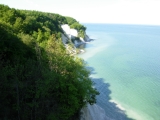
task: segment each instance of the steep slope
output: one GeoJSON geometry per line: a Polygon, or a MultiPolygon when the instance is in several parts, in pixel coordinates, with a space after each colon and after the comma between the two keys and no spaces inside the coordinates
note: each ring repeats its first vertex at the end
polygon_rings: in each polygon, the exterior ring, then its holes
{"type": "Polygon", "coordinates": [[[4,5],[0,5],[0,92],[0,119],[25,120],[31,119],[38,120],[75,120],[78,116],[79,110],[87,103],[94,104],[96,101],[97,90],[92,87],[93,83],[89,77],[90,72],[85,69],[85,63],[80,59],[73,56],[66,51],[66,49],[62,43],[61,34],[66,34],[61,27],[62,24],[68,24],[66,18],[58,14],[46,13],[35,11],[17,10],[4,5]]]}

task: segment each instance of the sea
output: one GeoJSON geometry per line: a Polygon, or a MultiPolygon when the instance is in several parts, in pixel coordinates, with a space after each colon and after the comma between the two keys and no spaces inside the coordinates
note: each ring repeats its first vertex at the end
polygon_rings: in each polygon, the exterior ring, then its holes
{"type": "Polygon", "coordinates": [[[107,120],[160,120],[160,26],[144,25],[115,24],[84,24],[87,28],[86,32],[88,36],[94,40],[90,42],[85,44],[85,52],[77,56],[83,59],[86,63],[86,68],[92,72],[90,76],[94,83],[94,87],[101,93],[97,97],[97,105],[98,105],[105,110],[106,115],[109,119],[107,120]]]}

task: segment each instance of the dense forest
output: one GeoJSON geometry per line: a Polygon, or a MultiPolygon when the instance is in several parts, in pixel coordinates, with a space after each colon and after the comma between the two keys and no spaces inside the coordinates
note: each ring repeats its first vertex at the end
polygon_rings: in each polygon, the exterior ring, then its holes
{"type": "Polygon", "coordinates": [[[93,87],[93,83],[89,77],[90,72],[86,69],[85,64],[82,60],[76,57],[69,54],[62,43],[61,37],[61,33],[64,33],[60,26],[63,24],[69,24],[72,28],[76,28],[79,32],[82,37],[86,29],[83,25],[79,24],[75,19],[69,17],[65,17],[57,14],[40,12],[37,11],[19,10],[9,7],[5,5],[0,5],[0,92],[0,119],[3,120],[74,120],[78,119],[78,115],[81,108],[87,103],[94,104],[96,101],[96,96],[100,93],[93,87]]]}

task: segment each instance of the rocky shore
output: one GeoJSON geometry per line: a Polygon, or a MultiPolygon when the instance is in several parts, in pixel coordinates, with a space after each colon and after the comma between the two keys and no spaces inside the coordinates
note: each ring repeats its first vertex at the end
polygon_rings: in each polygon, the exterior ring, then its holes
{"type": "Polygon", "coordinates": [[[72,54],[83,53],[84,51],[84,49],[82,48],[80,48],[80,46],[86,44],[86,43],[91,41],[94,39],[89,38],[89,37],[85,32],[84,38],[80,37],[78,37],[78,31],[75,29],[69,28],[71,27],[67,24],[63,24],[65,25],[61,25],[62,30],[63,28],[64,33],[61,34],[62,41],[66,48],[69,53],[72,54]],[[78,48],[78,51],[75,49],[78,48]],[[71,44],[68,44],[69,43],[71,44]]]}

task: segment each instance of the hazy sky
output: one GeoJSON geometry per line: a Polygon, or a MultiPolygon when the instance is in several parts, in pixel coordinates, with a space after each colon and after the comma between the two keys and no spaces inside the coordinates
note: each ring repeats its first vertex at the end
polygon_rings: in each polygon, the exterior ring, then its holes
{"type": "Polygon", "coordinates": [[[57,13],[66,16],[70,16],[74,18],[78,21],[82,23],[110,23],[141,24],[147,24],[160,25],[160,0],[0,0],[0,4],[5,4],[9,6],[9,7],[13,7],[19,9],[35,10],[47,12],[57,13]]]}

